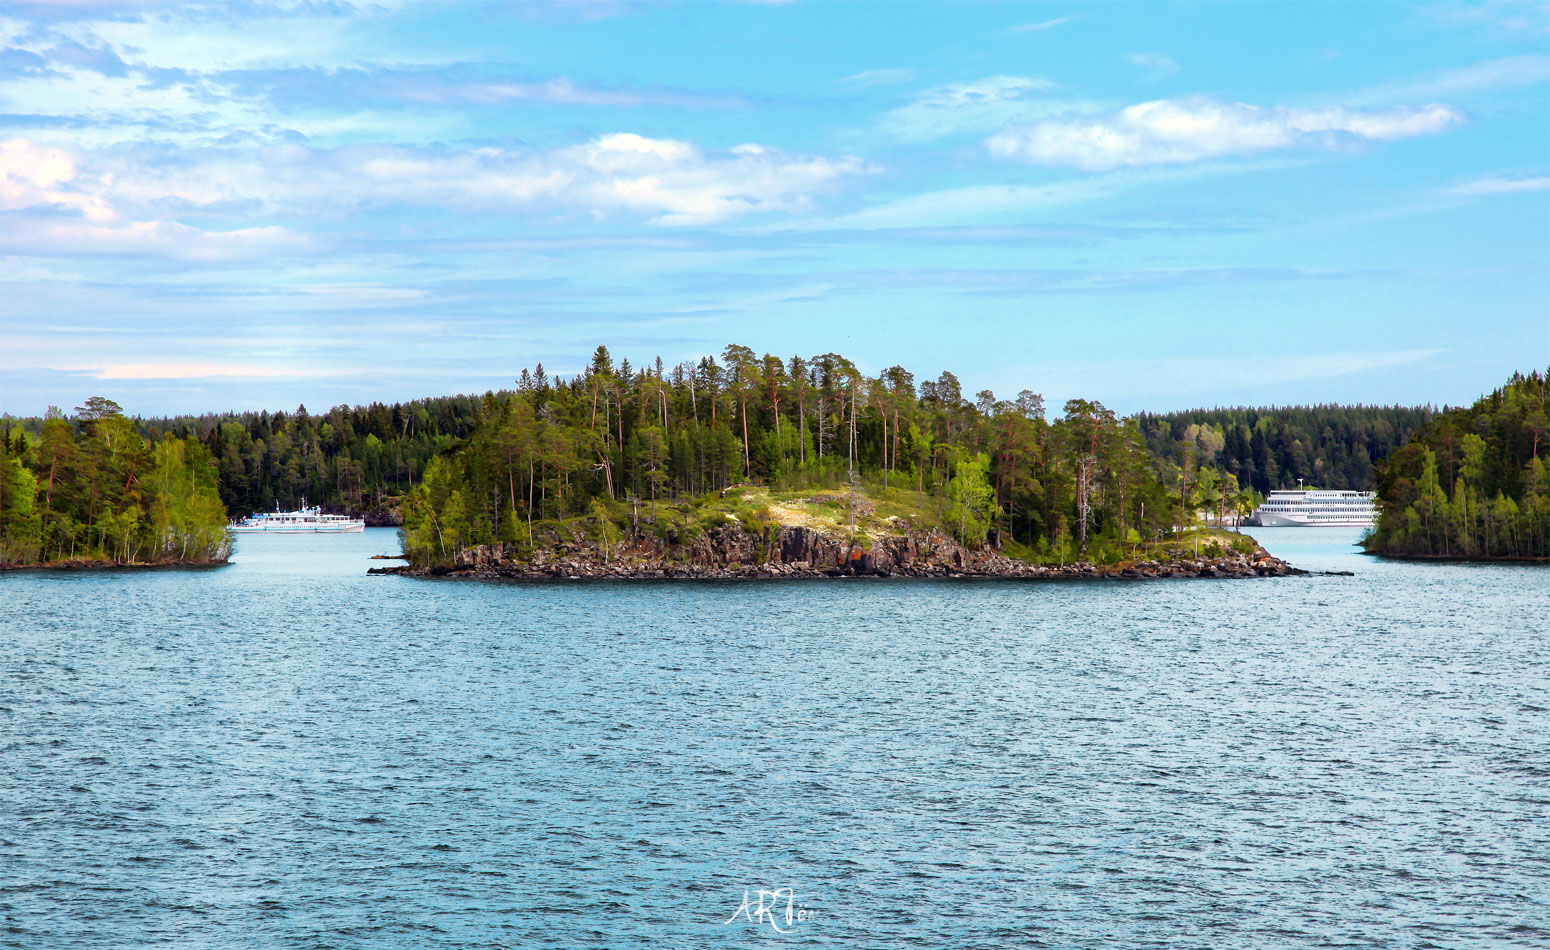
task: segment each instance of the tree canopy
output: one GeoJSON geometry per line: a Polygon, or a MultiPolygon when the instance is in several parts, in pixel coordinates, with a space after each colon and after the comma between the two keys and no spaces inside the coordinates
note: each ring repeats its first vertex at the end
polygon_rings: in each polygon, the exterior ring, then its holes
{"type": "Polygon", "coordinates": [[[1264,496],[1274,489],[1296,488],[1300,478],[1309,486],[1337,490],[1369,490],[1373,487],[1374,464],[1402,444],[1435,413],[1429,407],[1316,405],[1267,408],[1244,407],[1189,410],[1158,415],[1142,414],[1137,418],[1150,452],[1177,465],[1189,454],[1200,464],[1231,474],[1242,485],[1264,496]]]}
{"type": "Polygon", "coordinates": [[[1533,372],[1527,375],[1515,374],[1507,383],[1470,406],[1440,414],[1421,428],[1411,440],[1384,460],[1376,476],[1381,518],[1367,544],[1369,550],[1385,554],[1474,558],[1550,557],[1550,476],[1540,451],[1550,434],[1550,391],[1544,374],[1533,372]]]}
{"type": "Polygon", "coordinates": [[[1009,400],[984,390],[969,400],[951,372],[923,381],[899,365],[869,376],[841,354],[780,357],[733,344],[720,354],[672,366],[615,364],[607,348],[599,347],[586,371],[568,380],[551,380],[523,370],[516,391],[485,394],[468,437],[431,466],[404,502],[405,536],[408,552],[420,561],[446,561],[460,544],[525,540],[537,520],[596,517],[596,503],[703,495],[746,481],[787,489],[868,485],[913,490],[966,544],[1052,545],[1065,538],[1086,549],[1116,549],[1131,535],[1155,537],[1170,529],[1179,509],[1156,471],[1139,428],[1096,402],[1073,400],[1058,419],[1047,420],[1042,397],[1028,390],[1009,400]]]}
{"type": "Polygon", "coordinates": [[[113,400],[93,396],[70,420],[55,408],[44,417],[36,436],[21,427],[7,427],[0,442],[0,564],[14,565],[67,560],[104,560],[118,563],[223,561],[229,549],[226,510],[219,497],[217,467],[202,442],[166,435],[148,442],[113,400]]]}

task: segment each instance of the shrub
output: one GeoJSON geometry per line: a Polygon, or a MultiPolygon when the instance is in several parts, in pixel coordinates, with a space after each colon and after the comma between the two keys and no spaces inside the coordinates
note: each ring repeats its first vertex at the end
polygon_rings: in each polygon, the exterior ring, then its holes
{"type": "Polygon", "coordinates": [[[766,530],[774,524],[774,516],[770,507],[766,503],[757,507],[747,504],[738,504],[733,513],[746,532],[762,536],[766,530]]]}

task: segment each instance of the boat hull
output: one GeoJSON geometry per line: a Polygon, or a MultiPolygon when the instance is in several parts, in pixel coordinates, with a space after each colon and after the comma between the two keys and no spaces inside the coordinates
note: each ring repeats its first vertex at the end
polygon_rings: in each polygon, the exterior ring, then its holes
{"type": "Polygon", "coordinates": [[[1370,519],[1339,518],[1317,519],[1301,515],[1266,512],[1261,510],[1254,514],[1260,527],[1373,527],[1376,523],[1370,519]]]}

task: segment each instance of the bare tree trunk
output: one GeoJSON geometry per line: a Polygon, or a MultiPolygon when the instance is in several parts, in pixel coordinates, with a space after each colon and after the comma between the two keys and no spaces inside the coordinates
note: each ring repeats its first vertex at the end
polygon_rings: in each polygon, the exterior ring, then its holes
{"type": "Polygon", "coordinates": [[[1081,549],[1085,550],[1088,538],[1088,529],[1092,511],[1091,500],[1093,468],[1096,461],[1095,456],[1088,455],[1078,458],[1078,481],[1077,485],[1078,495],[1079,535],[1081,549]]]}
{"type": "Polygon", "coordinates": [[[850,415],[848,437],[848,468],[850,477],[854,478],[856,440],[856,418],[855,385],[853,380],[850,389],[850,415]]]}
{"type": "Polygon", "coordinates": [[[892,464],[897,466],[899,427],[899,414],[896,406],[893,413],[894,418],[893,433],[892,464]]]}
{"type": "Polygon", "coordinates": [[[751,457],[749,448],[746,401],[746,391],[740,383],[739,388],[739,397],[742,420],[742,428],[745,457],[745,478],[751,478],[751,457]]]}
{"type": "Polygon", "coordinates": [[[799,464],[805,466],[805,400],[803,397],[803,390],[799,387],[798,395],[799,401],[799,464]]]}
{"type": "Polygon", "coordinates": [[[882,449],[885,493],[888,489],[889,485],[889,469],[888,415],[885,407],[881,411],[882,427],[882,449]]]}

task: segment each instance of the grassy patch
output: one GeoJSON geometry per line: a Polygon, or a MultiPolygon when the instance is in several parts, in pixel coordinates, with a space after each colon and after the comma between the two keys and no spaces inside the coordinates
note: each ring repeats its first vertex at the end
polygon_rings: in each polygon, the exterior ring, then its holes
{"type": "Polygon", "coordinates": [[[1259,546],[1251,536],[1222,528],[1200,526],[1187,529],[1178,535],[1143,545],[1143,550],[1150,556],[1174,554],[1194,556],[1197,550],[1201,557],[1221,557],[1231,553],[1252,554],[1259,546]]]}

